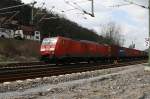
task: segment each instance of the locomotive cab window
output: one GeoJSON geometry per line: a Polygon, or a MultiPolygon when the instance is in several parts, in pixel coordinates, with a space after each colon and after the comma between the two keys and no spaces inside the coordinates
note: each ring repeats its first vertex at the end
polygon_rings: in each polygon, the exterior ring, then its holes
{"type": "Polygon", "coordinates": [[[43,45],[52,44],[56,44],[57,40],[57,38],[45,38],[42,43],[43,45]]]}

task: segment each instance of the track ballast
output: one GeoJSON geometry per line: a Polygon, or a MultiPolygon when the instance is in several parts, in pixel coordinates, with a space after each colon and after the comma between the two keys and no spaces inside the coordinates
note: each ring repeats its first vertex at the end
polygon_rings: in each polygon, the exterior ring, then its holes
{"type": "Polygon", "coordinates": [[[146,60],[142,60],[140,61],[124,62],[116,64],[97,63],[89,63],[85,62],[74,64],[58,64],[60,65],[52,64],[47,64],[42,62],[38,62],[22,63],[11,63],[3,65],[1,65],[0,70],[0,82],[10,81],[21,80],[34,78],[38,77],[51,76],[55,76],[65,74],[75,73],[80,72],[90,71],[94,70],[103,69],[113,68],[126,66],[130,65],[143,63],[147,61],[146,60]]]}

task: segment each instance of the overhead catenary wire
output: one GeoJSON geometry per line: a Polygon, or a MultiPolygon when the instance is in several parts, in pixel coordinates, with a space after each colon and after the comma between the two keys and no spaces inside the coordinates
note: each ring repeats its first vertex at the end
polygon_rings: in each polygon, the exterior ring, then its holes
{"type": "Polygon", "coordinates": [[[72,9],[62,10],[61,11],[61,12],[66,13],[77,9],[75,8],[72,9]]]}
{"type": "Polygon", "coordinates": [[[91,0],[86,0],[84,1],[79,1],[76,3],[87,3],[91,0]]]}
{"type": "Polygon", "coordinates": [[[72,3],[82,10],[85,10],[75,2],[70,1],[72,2],[72,3]]]}
{"type": "Polygon", "coordinates": [[[108,7],[118,7],[122,6],[131,5],[130,3],[125,3],[123,4],[119,4],[111,6],[108,7]]]}
{"type": "Polygon", "coordinates": [[[127,3],[115,5],[109,7],[119,7],[129,5],[133,5],[131,4],[139,6],[143,8],[150,9],[150,7],[147,7],[143,5],[135,3],[135,2],[127,0],[125,0],[123,1],[127,3]]]}
{"type": "Polygon", "coordinates": [[[71,9],[64,10],[66,11],[64,12],[75,10],[77,9],[75,8],[71,9]]]}
{"type": "Polygon", "coordinates": [[[128,2],[131,4],[133,4],[139,6],[143,8],[149,9],[150,8],[140,4],[138,4],[132,1],[126,0],[123,1],[128,2]]]}
{"type": "Polygon", "coordinates": [[[93,0],[92,0],[92,13],[90,13],[85,10],[75,2],[73,2],[71,1],[69,2],[69,1],[64,0],[65,3],[78,10],[83,12],[82,12],[91,16],[94,17],[94,10],[93,9],[94,9],[94,6],[93,6],[93,0]],[[70,2],[71,2],[71,3],[70,2]],[[71,4],[72,3],[72,4],[71,4]]]}
{"type": "Polygon", "coordinates": [[[2,24],[5,24],[11,21],[16,15],[20,13],[20,11],[18,11],[7,20],[2,24]]]}
{"type": "Polygon", "coordinates": [[[136,3],[132,1],[126,0],[123,1],[130,3],[131,4],[137,5],[142,7],[147,8],[146,6],[136,3]]]}
{"type": "Polygon", "coordinates": [[[63,13],[64,13],[75,10],[78,8],[74,8],[63,10],[55,7],[55,10],[57,10],[63,13]]]}
{"type": "Polygon", "coordinates": [[[8,14],[14,13],[19,11],[10,11],[12,12],[8,12],[0,13],[0,15],[1,15],[5,14],[3,15],[8,14]]]}
{"type": "Polygon", "coordinates": [[[73,5],[68,1],[64,0],[65,3],[69,5],[75,9],[80,10],[78,11],[82,11],[83,10],[73,5]]]}
{"type": "Polygon", "coordinates": [[[90,16],[94,17],[94,0],[88,0],[91,1],[92,5],[91,6],[91,12],[93,13],[90,13],[86,11],[80,6],[75,2],[72,3],[74,4],[82,10],[85,14],[89,14],[90,16]]]}
{"type": "Polygon", "coordinates": [[[20,5],[13,6],[2,8],[0,8],[0,11],[10,9],[19,7],[27,5],[28,4],[22,4],[20,5]]]}

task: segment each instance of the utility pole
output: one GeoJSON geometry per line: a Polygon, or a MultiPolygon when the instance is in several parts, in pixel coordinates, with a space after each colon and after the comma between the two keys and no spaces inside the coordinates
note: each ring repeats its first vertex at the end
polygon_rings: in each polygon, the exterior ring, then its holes
{"type": "Polygon", "coordinates": [[[148,56],[148,66],[150,70],[150,0],[147,1],[149,1],[148,4],[149,2],[148,6],[149,10],[148,8],[149,16],[149,43],[148,56]]]}
{"type": "Polygon", "coordinates": [[[149,43],[148,56],[148,64],[149,65],[145,66],[145,70],[148,71],[150,71],[150,0],[149,0],[149,4],[148,8],[149,12],[149,43]]]}
{"type": "Polygon", "coordinates": [[[94,17],[94,0],[90,1],[93,3],[91,5],[92,17],[94,17]]]}
{"type": "Polygon", "coordinates": [[[34,1],[35,2],[31,3],[31,19],[30,24],[33,25],[33,23],[34,17],[33,19],[34,15],[33,16],[34,12],[33,9],[34,11],[34,5],[38,2],[34,1]]]}

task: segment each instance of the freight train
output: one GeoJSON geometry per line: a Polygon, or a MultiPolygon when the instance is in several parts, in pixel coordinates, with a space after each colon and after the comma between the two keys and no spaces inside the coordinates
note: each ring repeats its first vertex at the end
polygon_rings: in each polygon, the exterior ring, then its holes
{"type": "Polygon", "coordinates": [[[47,38],[43,39],[40,50],[41,58],[42,61],[55,62],[79,62],[83,61],[90,62],[90,61],[97,62],[97,61],[108,62],[106,61],[112,62],[118,60],[131,60],[144,59],[148,57],[146,52],[134,49],[133,49],[111,45],[100,44],[95,42],[83,40],[72,40],[74,39],[59,36],[57,37],[47,38]]]}

